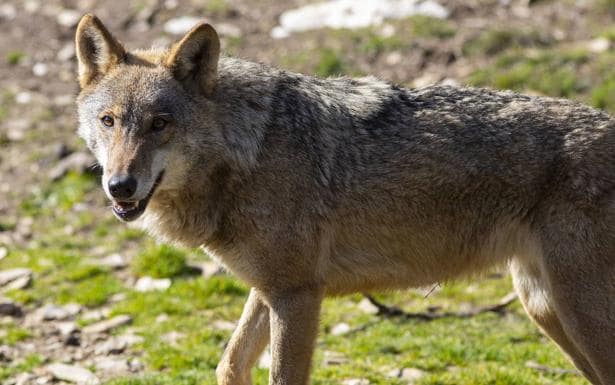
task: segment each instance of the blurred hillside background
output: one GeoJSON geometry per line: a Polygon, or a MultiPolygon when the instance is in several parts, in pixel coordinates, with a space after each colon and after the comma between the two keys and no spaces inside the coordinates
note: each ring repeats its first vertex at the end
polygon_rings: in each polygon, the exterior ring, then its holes
{"type": "MultiPolygon", "coordinates": [[[[76,0],[1,0],[0,5],[0,383],[15,385],[98,382],[119,385],[170,384],[215,384],[214,369],[238,317],[248,288],[223,273],[200,252],[163,247],[114,219],[98,183],[94,161],[76,135],[74,29],[82,13],[93,12],[130,48],[170,44],[201,18],[217,27],[225,53],[317,76],[372,75],[410,87],[421,87],[433,83],[484,86],[573,99],[615,113],[615,4],[613,0],[542,1],[512,0],[426,1],[407,8],[419,13],[411,16],[369,1],[355,3],[372,4],[372,14],[346,11],[336,18],[334,9],[304,8],[310,1],[236,0],[148,0],[126,1],[76,0]],[[354,28],[332,28],[317,25],[321,21],[333,26],[349,25],[354,28]]],[[[378,384],[586,384],[555,346],[529,322],[517,302],[500,314],[487,313],[464,319],[444,319],[428,322],[383,317],[360,295],[326,300],[314,366],[313,384],[357,385],[378,384]]],[[[494,303],[512,290],[507,274],[496,273],[483,279],[392,294],[375,294],[380,300],[413,311],[463,311],[494,303]]],[[[268,359],[265,354],[254,371],[256,384],[266,384],[268,359]]]]}

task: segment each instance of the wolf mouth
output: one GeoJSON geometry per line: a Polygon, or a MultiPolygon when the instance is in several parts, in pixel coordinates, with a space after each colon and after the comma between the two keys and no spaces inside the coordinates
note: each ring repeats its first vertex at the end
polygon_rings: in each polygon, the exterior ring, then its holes
{"type": "Polygon", "coordinates": [[[120,220],[128,222],[135,220],[144,212],[151,198],[162,181],[164,174],[164,169],[158,175],[151,189],[145,198],[137,201],[112,201],[112,208],[113,212],[120,220]]]}

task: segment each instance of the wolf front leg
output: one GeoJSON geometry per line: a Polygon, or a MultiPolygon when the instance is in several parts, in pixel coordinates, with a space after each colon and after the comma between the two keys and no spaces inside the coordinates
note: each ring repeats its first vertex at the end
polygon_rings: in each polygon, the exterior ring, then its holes
{"type": "Polygon", "coordinates": [[[216,374],[219,385],[251,385],[250,371],[261,353],[269,341],[269,309],[265,303],[257,290],[253,288],[246,303],[241,317],[222,358],[216,370],[216,374]]]}
{"type": "Polygon", "coordinates": [[[272,362],[270,374],[269,385],[307,385],[309,380],[311,360],[318,331],[320,308],[323,296],[322,290],[304,289],[276,295],[268,298],[270,309],[270,318],[272,362]]]}

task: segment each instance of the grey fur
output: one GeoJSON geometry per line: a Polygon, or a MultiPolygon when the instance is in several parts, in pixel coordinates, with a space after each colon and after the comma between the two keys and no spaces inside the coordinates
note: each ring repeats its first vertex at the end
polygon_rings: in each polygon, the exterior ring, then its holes
{"type": "MultiPolygon", "coordinates": [[[[147,194],[160,170],[166,171],[139,224],[160,239],[190,247],[202,246],[253,288],[246,310],[217,371],[220,384],[249,385],[249,369],[271,336],[273,356],[270,385],[307,384],[321,297],[358,291],[396,289],[424,285],[482,272],[496,264],[511,263],[515,285],[528,313],[568,354],[594,385],[615,384],[615,327],[615,309],[607,304],[615,293],[613,282],[615,162],[615,120],[604,112],[568,101],[481,89],[436,86],[411,90],[371,78],[319,79],[233,58],[220,58],[216,75],[200,75],[196,88],[161,64],[182,50],[174,46],[170,52],[138,51],[108,72],[95,84],[84,88],[79,98],[80,132],[107,170],[133,170],[147,194]],[[174,121],[163,138],[150,132],[148,122],[158,111],[170,114],[174,121]],[[102,130],[96,118],[105,110],[113,108],[121,125],[111,133],[102,130]]],[[[201,25],[183,39],[196,46],[211,47],[216,37],[201,25]]]]}

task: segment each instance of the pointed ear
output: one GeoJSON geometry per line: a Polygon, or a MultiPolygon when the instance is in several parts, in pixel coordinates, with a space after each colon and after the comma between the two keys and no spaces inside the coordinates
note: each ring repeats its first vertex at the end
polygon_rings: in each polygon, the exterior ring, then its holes
{"type": "Polygon", "coordinates": [[[197,86],[201,92],[208,96],[212,93],[216,82],[218,61],[220,53],[220,43],[218,35],[212,26],[203,22],[194,27],[177,43],[172,47],[165,61],[165,66],[171,70],[176,79],[180,81],[189,87],[197,86]]]}
{"type": "Polygon", "coordinates": [[[124,48],[118,40],[116,40],[97,17],[91,14],[85,14],[79,22],[76,32],[75,40],[76,44],[76,54],[78,61],[79,84],[82,88],[98,80],[114,67],[124,61],[126,53],[124,48]]]}

